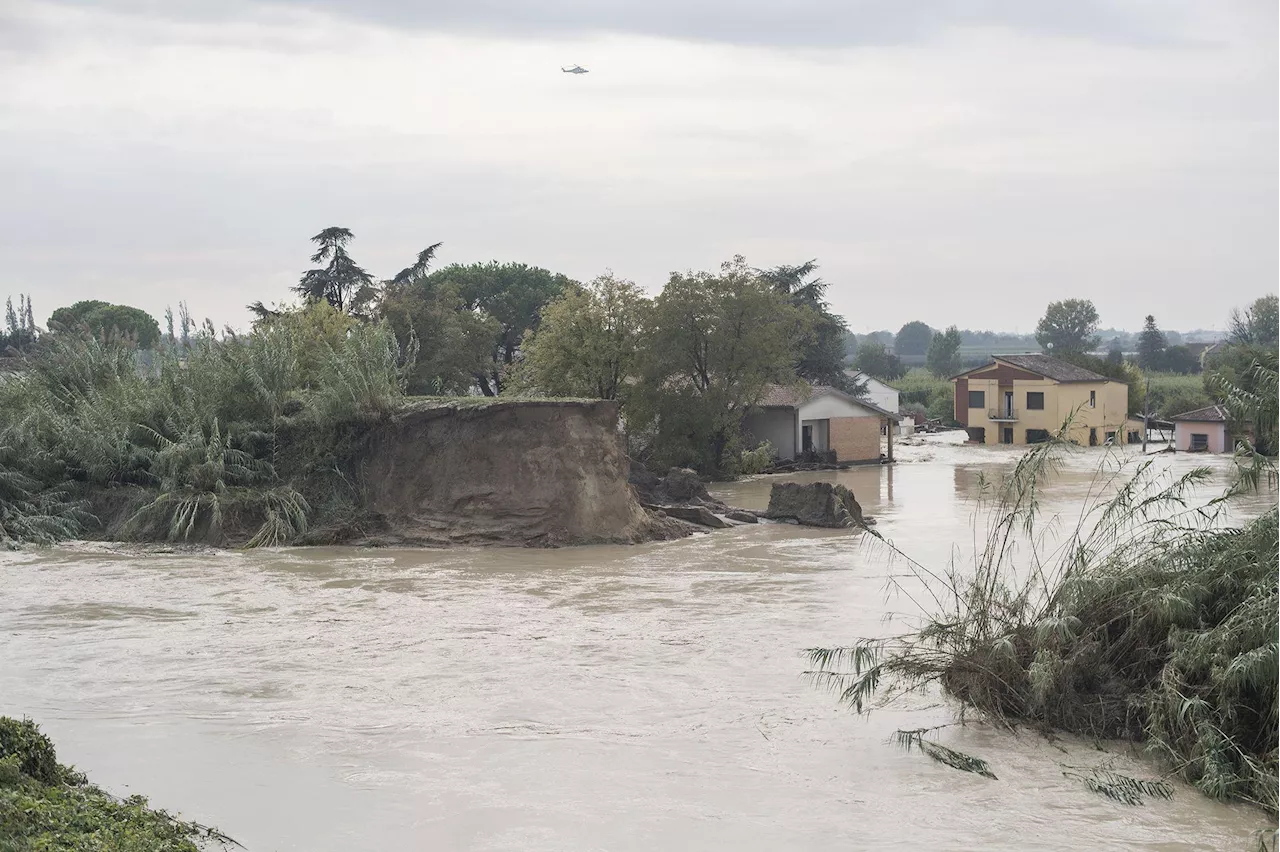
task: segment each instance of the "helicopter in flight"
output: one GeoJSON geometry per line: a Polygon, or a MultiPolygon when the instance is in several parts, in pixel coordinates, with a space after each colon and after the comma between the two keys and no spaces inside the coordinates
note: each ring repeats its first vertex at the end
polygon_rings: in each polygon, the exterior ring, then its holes
{"type": "Polygon", "coordinates": [[[562,73],[581,74],[589,73],[588,69],[584,68],[579,65],[572,65],[574,66],[562,67],[562,73]]]}

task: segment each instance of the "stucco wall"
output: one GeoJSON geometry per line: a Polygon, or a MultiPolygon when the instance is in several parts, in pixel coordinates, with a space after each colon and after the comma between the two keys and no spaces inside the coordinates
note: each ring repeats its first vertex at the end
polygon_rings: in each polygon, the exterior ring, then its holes
{"type": "Polygon", "coordinates": [[[1227,440],[1225,424],[1218,422],[1193,422],[1179,421],[1174,423],[1174,446],[1177,451],[1188,451],[1190,447],[1192,434],[1206,434],[1208,438],[1208,452],[1215,453],[1221,453],[1229,451],[1227,440]]]}
{"type": "Polygon", "coordinates": [[[881,453],[881,418],[878,416],[864,417],[838,417],[829,420],[830,448],[836,451],[838,461],[860,461],[879,460],[881,453]]]}
{"type": "Polygon", "coordinates": [[[1095,430],[1098,445],[1105,443],[1107,432],[1115,431],[1117,441],[1123,441],[1127,416],[1128,388],[1126,384],[1115,381],[1059,384],[1047,379],[1035,380],[1018,379],[1002,387],[997,380],[983,379],[980,373],[968,376],[967,391],[984,391],[984,407],[968,409],[968,426],[986,428],[986,443],[998,443],[1003,428],[1013,428],[1015,444],[1025,444],[1027,430],[1044,430],[1054,434],[1069,417],[1074,417],[1070,437],[1081,445],[1089,445],[1090,428],[1095,430]],[[1017,419],[1013,422],[992,421],[989,417],[990,409],[1004,409],[1004,392],[1011,390],[1017,419]],[[1027,392],[1040,392],[1044,394],[1044,407],[1041,411],[1027,408],[1027,392]],[[1094,404],[1090,406],[1090,392],[1094,393],[1094,404]]]}
{"type": "Polygon", "coordinates": [[[779,458],[786,459],[793,458],[797,453],[797,434],[799,426],[795,409],[766,409],[753,412],[744,418],[743,429],[750,443],[754,445],[766,440],[770,442],[779,458]]]}
{"type": "Polygon", "coordinates": [[[874,379],[869,379],[867,383],[867,393],[866,398],[871,402],[881,408],[894,413],[898,412],[900,407],[899,398],[899,391],[874,379]]]}

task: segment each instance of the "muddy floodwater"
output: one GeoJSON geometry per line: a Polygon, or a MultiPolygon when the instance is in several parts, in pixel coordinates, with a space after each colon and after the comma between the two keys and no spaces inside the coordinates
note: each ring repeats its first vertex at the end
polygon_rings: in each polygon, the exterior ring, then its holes
{"type": "MultiPolygon", "coordinates": [[[[942,731],[942,741],[988,760],[999,781],[958,772],[886,744],[893,730],[949,722],[951,710],[929,696],[858,719],[805,681],[802,649],[884,632],[883,615],[903,602],[886,599],[887,555],[856,533],[759,524],[651,546],[552,550],[373,551],[310,549],[263,552],[144,553],[94,545],[0,555],[0,713],[38,719],[68,761],[114,792],[148,794],[154,803],[221,828],[254,852],[269,850],[1013,850],[1038,849],[1221,850],[1257,848],[1251,834],[1269,821],[1254,809],[1218,805],[1179,785],[1174,799],[1129,808],[1099,797],[1063,775],[1063,764],[1093,765],[1109,756],[1083,740],[1050,745],[1034,734],[1015,737],[976,725],[942,731]]],[[[1018,456],[1011,448],[963,448],[936,441],[899,449],[899,465],[793,477],[847,483],[884,534],[921,562],[942,565],[954,548],[972,550],[971,501],[980,475],[999,476],[1018,456]]],[[[1089,491],[1097,450],[1073,459],[1045,495],[1049,511],[1071,513],[1089,491]]],[[[716,489],[730,503],[763,509],[772,479],[764,477],[716,489]]],[[[1227,481],[1227,460],[1165,455],[1157,463],[1178,472],[1207,461],[1227,481]]],[[[1118,749],[1118,768],[1149,774],[1155,770],[1118,749]]],[[[1246,500],[1234,509],[1243,517],[1259,512],[1274,496],[1246,500]]]]}

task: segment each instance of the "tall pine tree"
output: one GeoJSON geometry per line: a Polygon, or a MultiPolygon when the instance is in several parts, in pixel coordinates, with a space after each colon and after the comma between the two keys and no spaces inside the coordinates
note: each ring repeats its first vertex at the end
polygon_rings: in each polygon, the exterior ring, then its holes
{"type": "Polygon", "coordinates": [[[1146,370],[1156,370],[1162,368],[1167,344],[1167,339],[1157,326],[1153,315],[1148,315],[1145,319],[1143,330],[1138,339],[1137,350],[1139,366],[1146,370]]]}

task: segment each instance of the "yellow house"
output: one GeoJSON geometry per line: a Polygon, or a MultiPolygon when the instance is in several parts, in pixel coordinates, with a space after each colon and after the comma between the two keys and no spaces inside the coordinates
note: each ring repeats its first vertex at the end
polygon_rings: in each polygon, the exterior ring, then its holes
{"type": "Polygon", "coordinates": [[[955,418],[966,428],[970,440],[979,443],[1027,444],[1042,442],[1059,429],[1069,417],[1074,419],[1068,437],[1079,444],[1093,446],[1110,442],[1141,441],[1142,423],[1128,418],[1128,388],[1126,384],[1064,361],[1040,354],[996,355],[992,363],[952,377],[955,393],[955,418]]]}

